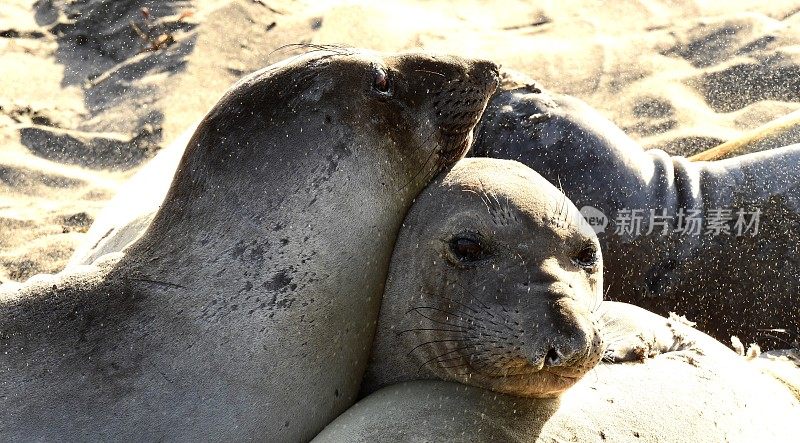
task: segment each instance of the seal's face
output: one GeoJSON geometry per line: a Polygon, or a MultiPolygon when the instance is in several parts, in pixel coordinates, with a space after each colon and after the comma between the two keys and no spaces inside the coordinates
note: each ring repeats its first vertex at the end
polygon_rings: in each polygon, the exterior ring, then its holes
{"type": "Polygon", "coordinates": [[[463,156],[471,143],[473,130],[498,82],[497,67],[491,62],[470,60],[449,56],[412,53],[383,57],[361,53],[331,58],[326,70],[333,70],[340,74],[335,83],[328,86],[330,96],[338,96],[343,111],[338,118],[350,125],[359,127],[362,137],[368,140],[379,139],[392,145],[389,150],[402,159],[401,164],[407,165],[406,179],[426,183],[434,174],[463,156]],[[365,125],[365,115],[369,117],[365,125]]]}
{"type": "Polygon", "coordinates": [[[481,159],[470,159],[459,162],[446,176],[423,191],[405,222],[406,228],[396,248],[392,272],[383,307],[397,296],[397,286],[413,292],[404,296],[406,311],[402,318],[404,340],[421,369],[439,378],[461,382],[519,396],[536,397],[554,396],[569,387],[601,360],[603,346],[594,312],[602,297],[602,264],[597,238],[568,199],[540,176],[516,162],[481,159]]]}

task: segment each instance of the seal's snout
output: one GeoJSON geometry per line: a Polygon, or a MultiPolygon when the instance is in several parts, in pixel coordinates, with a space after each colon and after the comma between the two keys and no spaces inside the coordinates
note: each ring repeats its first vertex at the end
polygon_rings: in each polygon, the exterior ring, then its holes
{"type": "Polygon", "coordinates": [[[553,344],[548,348],[541,364],[543,368],[568,368],[574,366],[578,369],[585,358],[589,356],[589,346],[587,342],[583,340],[579,340],[580,343],[565,343],[553,344]]]}
{"type": "Polygon", "coordinates": [[[499,84],[499,69],[497,65],[489,61],[477,60],[467,64],[465,72],[446,81],[438,91],[434,93],[433,105],[435,112],[436,123],[439,129],[439,136],[445,157],[458,157],[464,153],[472,141],[472,131],[478,123],[489,100],[499,84]]]}
{"type": "Polygon", "coordinates": [[[394,81],[393,94],[377,94],[385,100],[389,96],[393,102],[402,101],[412,115],[420,117],[415,121],[419,124],[421,134],[437,155],[438,167],[451,165],[465,154],[473,140],[473,131],[483,114],[489,100],[499,85],[499,67],[491,61],[449,55],[412,52],[384,58],[383,62],[394,81]]]}
{"type": "Polygon", "coordinates": [[[493,62],[486,60],[478,60],[474,62],[474,68],[472,69],[471,76],[478,78],[483,78],[485,83],[491,87],[492,87],[491,92],[493,92],[499,84],[500,79],[499,66],[493,62]]]}

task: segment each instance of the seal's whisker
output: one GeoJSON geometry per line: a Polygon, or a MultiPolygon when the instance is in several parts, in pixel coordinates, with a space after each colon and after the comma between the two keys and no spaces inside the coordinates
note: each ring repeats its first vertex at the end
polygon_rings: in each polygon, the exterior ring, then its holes
{"type": "Polygon", "coordinates": [[[480,312],[476,310],[475,310],[469,306],[461,302],[455,300],[451,298],[445,297],[441,297],[442,299],[453,302],[468,309],[474,313],[474,314],[478,314],[480,312]]]}
{"type": "Polygon", "coordinates": [[[411,71],[418,72],[427,73],[431,74],[438,75],[444,78],[448,78],[443,74],[441,73],[428,70],[420,69],[414,69],[411,71]]]}
{"type": "Polygon", "coordinates": [[[267,56],[267,61],[271,58],[273,54],[287,49],[310,48],[310,51],[305,51],[299,55],[302,55],[318,51],[332,52],[338,55],[349,55],[353,53],[351,48],[342,45],[328,44],[321,45],[321,44],[304,43],[293,43],[282,45],[270,52],[267,56]]]}
{"type": "Polygon", "coordinates": [[[490,377],[494,377],[498,368],[491,364],[495,355],[490,354],[480,358],[473,360],[479,365],[472,365],[475,371],[485,376],[490,377]],[[486,370],[491,367],[494,367],[494,370],[486,370]],[[479,364],[485,360],[486,364],[479,364]]]}
{"type": "Polygon", "coordinates": [[[451,353],[467,349],[469,349],[469,347],[463,347],[465,348],[456,349],[452,351],[442,355],[438,356],[435,360],[436,363],[440,363],[457,359],[465,359],[468,357],[463,355],[458,355],[454,357],[450,357],[445,359],[440,358],[451,353]]]}
{"type": "Polygon", "coordinates": [[[626,337],[627,338],[625,334],[619,334],[621,335],[613,336],[603,336],[604,341],[606,346],[606,351],[610,351],[612,346],[625,341],[626,337]]]}
{"type": "MultiPolygon", "coordinates": [[[[419,176],[419,174],[423,172],[426,168],[431,159],[434,158],[437,153],[437,149],[433,148],[430,153],[420,168],[408,182],[397,191],[402,192],[410,185],[414,183],[419,176]]],[[[430,138],[434,136],[436,131],[432,131],[432,134],[428,137],[430,138]]],[[[424,145],[427,145],[427,139],[424,145]]]]}
{"type": "Polygon", "coordinates": [[[451,311],[443,309],[438,309],[442,312],[466,321],[472,326],[476,323],[481,324],[479,323],[486,320],[478,315],[474,315],[464,312],[460,310],[451,311]]]}
{"type": "Polygon", "coordinates": [[[458,368],[469,369],[469,364],[467,363],[461,363],[463,364],[446,366],[442,365],[441,367],[445,369],[451,369],[458,368]]]}
{"type": "Polygon", "coordinates": [[[480,193],[480,198],[481,200],[484,204],[486,208],[488,213],[490,214],[492,213],[492,209],[486,199],[483,192],[480,193]]]}
{"type": "Polygon", "coordinates": [[[567,219],[566,217],[568,208],[569,210],[568,200],[564,192],[563,186],[561,182],[560,176],[557,176],[558,186],[561,193],[561,197],[560,206],[558,213],[558,219],[560,223],[566,224],[567,219]],[[563,221],[561,218],[562,212],[564,216],[563,221]]]}
{"type": "MultiPolygon", "coordinates": [[[[462,290],[462,295],[470,294],[472,291],[456,280],[451,281],[447,281],[446,284],[449,285],[451,284],[458,287],[462,290]]],[[[488,308],[488,306],[478,299],[471,295],[469,297],[470,301],[471,300],[477,301],[481,306],[484,310],[485,313],[488,308]]]]}
{"type": "MultiPolygon", "coordinates": [[[[501,311],[495,311],[497,316],[492,315],[488,306],[486,312],[490,314],[494,320],[485,320],[490,324],[496,326],[505,326],[508,328],[508,323],[516,323],[507,316],[510,314],[510,311],[505,311],[501,305],[501,311]]],[[[498,334],[502,334],[502,332],[497,330],[492,330],[493,332],[497,332],[498,334]]]]}
{"type": "Polygon", "coordinates": [[[419,309],[430,309],[438,311],[446,312],[436,308],[426,307],[417,307],[409,310],[406,314],[407,314],[413,311],[425,318],[436,323],[454,327],[469,328],[469,325],[464,325],[452,324],[434,319],[426,315],[419,311],[419,309]]]}
{"type": "MultiPolygon", "coordinates": [[[[603,364],[599,364],[586,373],[588,374],[586,375],[591,374],[594,378],[595,382],[599,381],[599,376],[598,372],[602,370],[603,371],[605,371],[609,369],[603,364]]],[[[605,362],[601,360],[601,362],[605,363],[609,362],[605,362]]]]}
{"type": "MultiPolygon", "coordinates": [[[[479,299],[474,297],[470,295],[469,299],[478,302],[484,310],[483,312],[487,314],[492,318],[497,318],[492,313],[488,305],[487,305],[479,299]]],[[[456,281],[451,282],[452,283],[462,289],[463,293],[461,294],[471,294],[471,291],[466,288],[460,283],[456,281]]]]}
{"type": "Polygon", "coordinates": [[[453,330],[437,328],[411,328],[413,329],[409,329],[401,331],[397,333],[398,336],[405,333],[412,332],[424,331],[439,332],[447,332],[462,333],[466,331],[464,330],[453,330]]]}
{"type": "Polygon", "coordinates": [[[611,288],[611,284],[609,284],[601,298],[595,302],[591,310],[592,313],[596,313],[597,310],[603,305],[603,301],[606,299],[611,288]]]}
{"type": "MultiPolygon", "coordinates": [[[[430,363],[435,362],[439,362],[439,359],[450,354],[463,350],[471,348],[469,347],[462,347],[464,348],[459,348],[437,355],[433,358],[429,359],[419,366],[417,372],[421,371],[421,369],[430,363]]],[[[458,358],[465,358],[460,355],[451,359],[441,360],[446,361],[458,358]]]]}
{"type": "MultiPolygon", "coordinates": [[[[450,298],[440,296],[436,294],[423,290],[422,291],[423,293],[434,296],[437,296],[443,299],[457,304],[471,310],[475,314],[479,314],[479,312],[466,305],[455,300],[450,298]]],[[[477,321],[481,321],[481,318],[462,311],[456,311],[458,312],[450,312],[450,314],[455,316],[459,312],[465,316],[473,320],[477,321]]]]}
{"type": "Polygon", "coordinates": [[[481,366],[476,370],[486,376],[491,377],[495,377],[500,367],[493,363],[498,363],[496,355],[490,353],[485,359],[487,363],[481,366]]]}
{"type": "MultiPolygon", "coordinates": [[[[458,356],[457,356],[441,360],[436,360],[435,364],[436,363],[442,363],[455,360],[460,360],[466,358],[460,355],[458,356]]],[[[441,368],[446,368],[447,366],[439,364],[438,366],[441,368]]],[[[465,365],[469,363],[464,363],[465,365]]]]}
{"type": "Polygon", "coordinates": [[[419,348],[426,345],[437,343],[456,342],[467,341],[471,339],[474,339],[474,337],[465,337],[467,338],[457,339],[435,340],[425,342],[418,345],[412,348],[407,354],[408,355],[409,355],[419,348]]]}
{"type": "Polygon", "coordinates": [[[612,324],[617,317],[604,315],[608,313],[608,307],[611,306],[609,303],[604,303],[602,300],[594,311],[599,315],[603,322],[603,324],[612,324]]]}
{"type": "Polygon", "coordinates": [[[770,338],[778,341],[782,343],[788,347],[791,348],[795,345],[787,340],[779,336],[764,332],[758,331],[756,333],[757,336],[761,336],[766,338],[770,338]]]}
{"type": "MultiPolygon", "coordinates": [[[[433,147],[428,155],[426,159],[417,171],[408,182],[399,189],[398,192],[402,192],[407,187],[415,182],[421,172],[425,170],[428,164],[431,159],[436,153],[436,149],[437,148],[433,147]]],[[[428,134],[423,137],[423,141],[419,144],[422,146],[430,146],[433,144],[431,142],[436,133],[435,127],[428,131],[428,134]]]]}

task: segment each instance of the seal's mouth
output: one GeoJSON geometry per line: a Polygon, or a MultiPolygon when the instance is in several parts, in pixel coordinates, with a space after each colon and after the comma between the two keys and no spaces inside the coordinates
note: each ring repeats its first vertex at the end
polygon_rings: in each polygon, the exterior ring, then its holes
{"type": "Polygon", "coordinates": [[[498,79],[495,68],[480,75],[456,79],[447,82],[441,90],[435,93],[433,102],[437,123],[439,140],[442,148],[442,157],[445,162],[452,163],[465,155],[472,143],[474,130],[478,124],[487,106],[488,102],[498,85],[498,79]]]}
{"type": "Polygon", "coordinates": [[[470,355],[463,357],[471,375],[465,383],[486,388],[498,392],[522,397],[543,398],[555,397],[571,387],[587,374],[599,361],[599,355],[594,345],[586,350],[558,363],[552,362],[548,363],[549,352],[537,358],[533,358],[520,354],[515,357],[495,353],[488,363],[485,355],[474,356],[470,355]]]}
{"type": "MultiPolygon", "coordinates": [[[[541,364],[536,365],[526,361],[515,365],[513,364],[507,364],[502,367],[487,372],[485,368],[477,367],[473,367],[473,370],[479,371],[484,375],[490,378],[529,378],[541,373],[546,373],[556,377],[567,379],[578,380],[587,372],[586,366],[581,366],[545,367],[541,364]]],[[[474,365],[470,364],[471,368],[474,365]]]]}
{"type": "Polygon", "coordinates": [[[443,161],[447,163],[453,163],[465,155],[472,143],[473,137],[473,132],[471,128],[464,132],[443,133],[443,139],[441,156],[443,161]]]}
{"type": "Polygon", "coordinates": [[[468,384],[478,384],[496,392],[527,398],[551,398],[556,397],[577,383],[586,372],[572,374],[559,371],[553,371],[551,367],[539,370],[530,365],[528,373],[502,374],[494,374],[490,376],[483,374],[486,378],[482,383],[476,383],[474,376],[468,384]]]}

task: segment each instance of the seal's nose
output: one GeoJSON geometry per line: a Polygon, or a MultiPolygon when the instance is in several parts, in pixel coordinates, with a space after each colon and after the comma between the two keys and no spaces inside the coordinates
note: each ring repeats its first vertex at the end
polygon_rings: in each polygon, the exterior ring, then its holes
{"type": "Polygon", "coordinates": [[[579,363],[588,355],[588,349],[582,345],[573,345],[566,343],[562,343],[551,346],[548,350],[543,359],[542,366],[546,368],[559,367],[570,367],[579,363]]]}
{"type": "Polygon", "coordinates": [[[475,60],[469,76],[486,85],[493,91],[499,84],[499,68],[497,64],[488,60],[475,60]]]}

